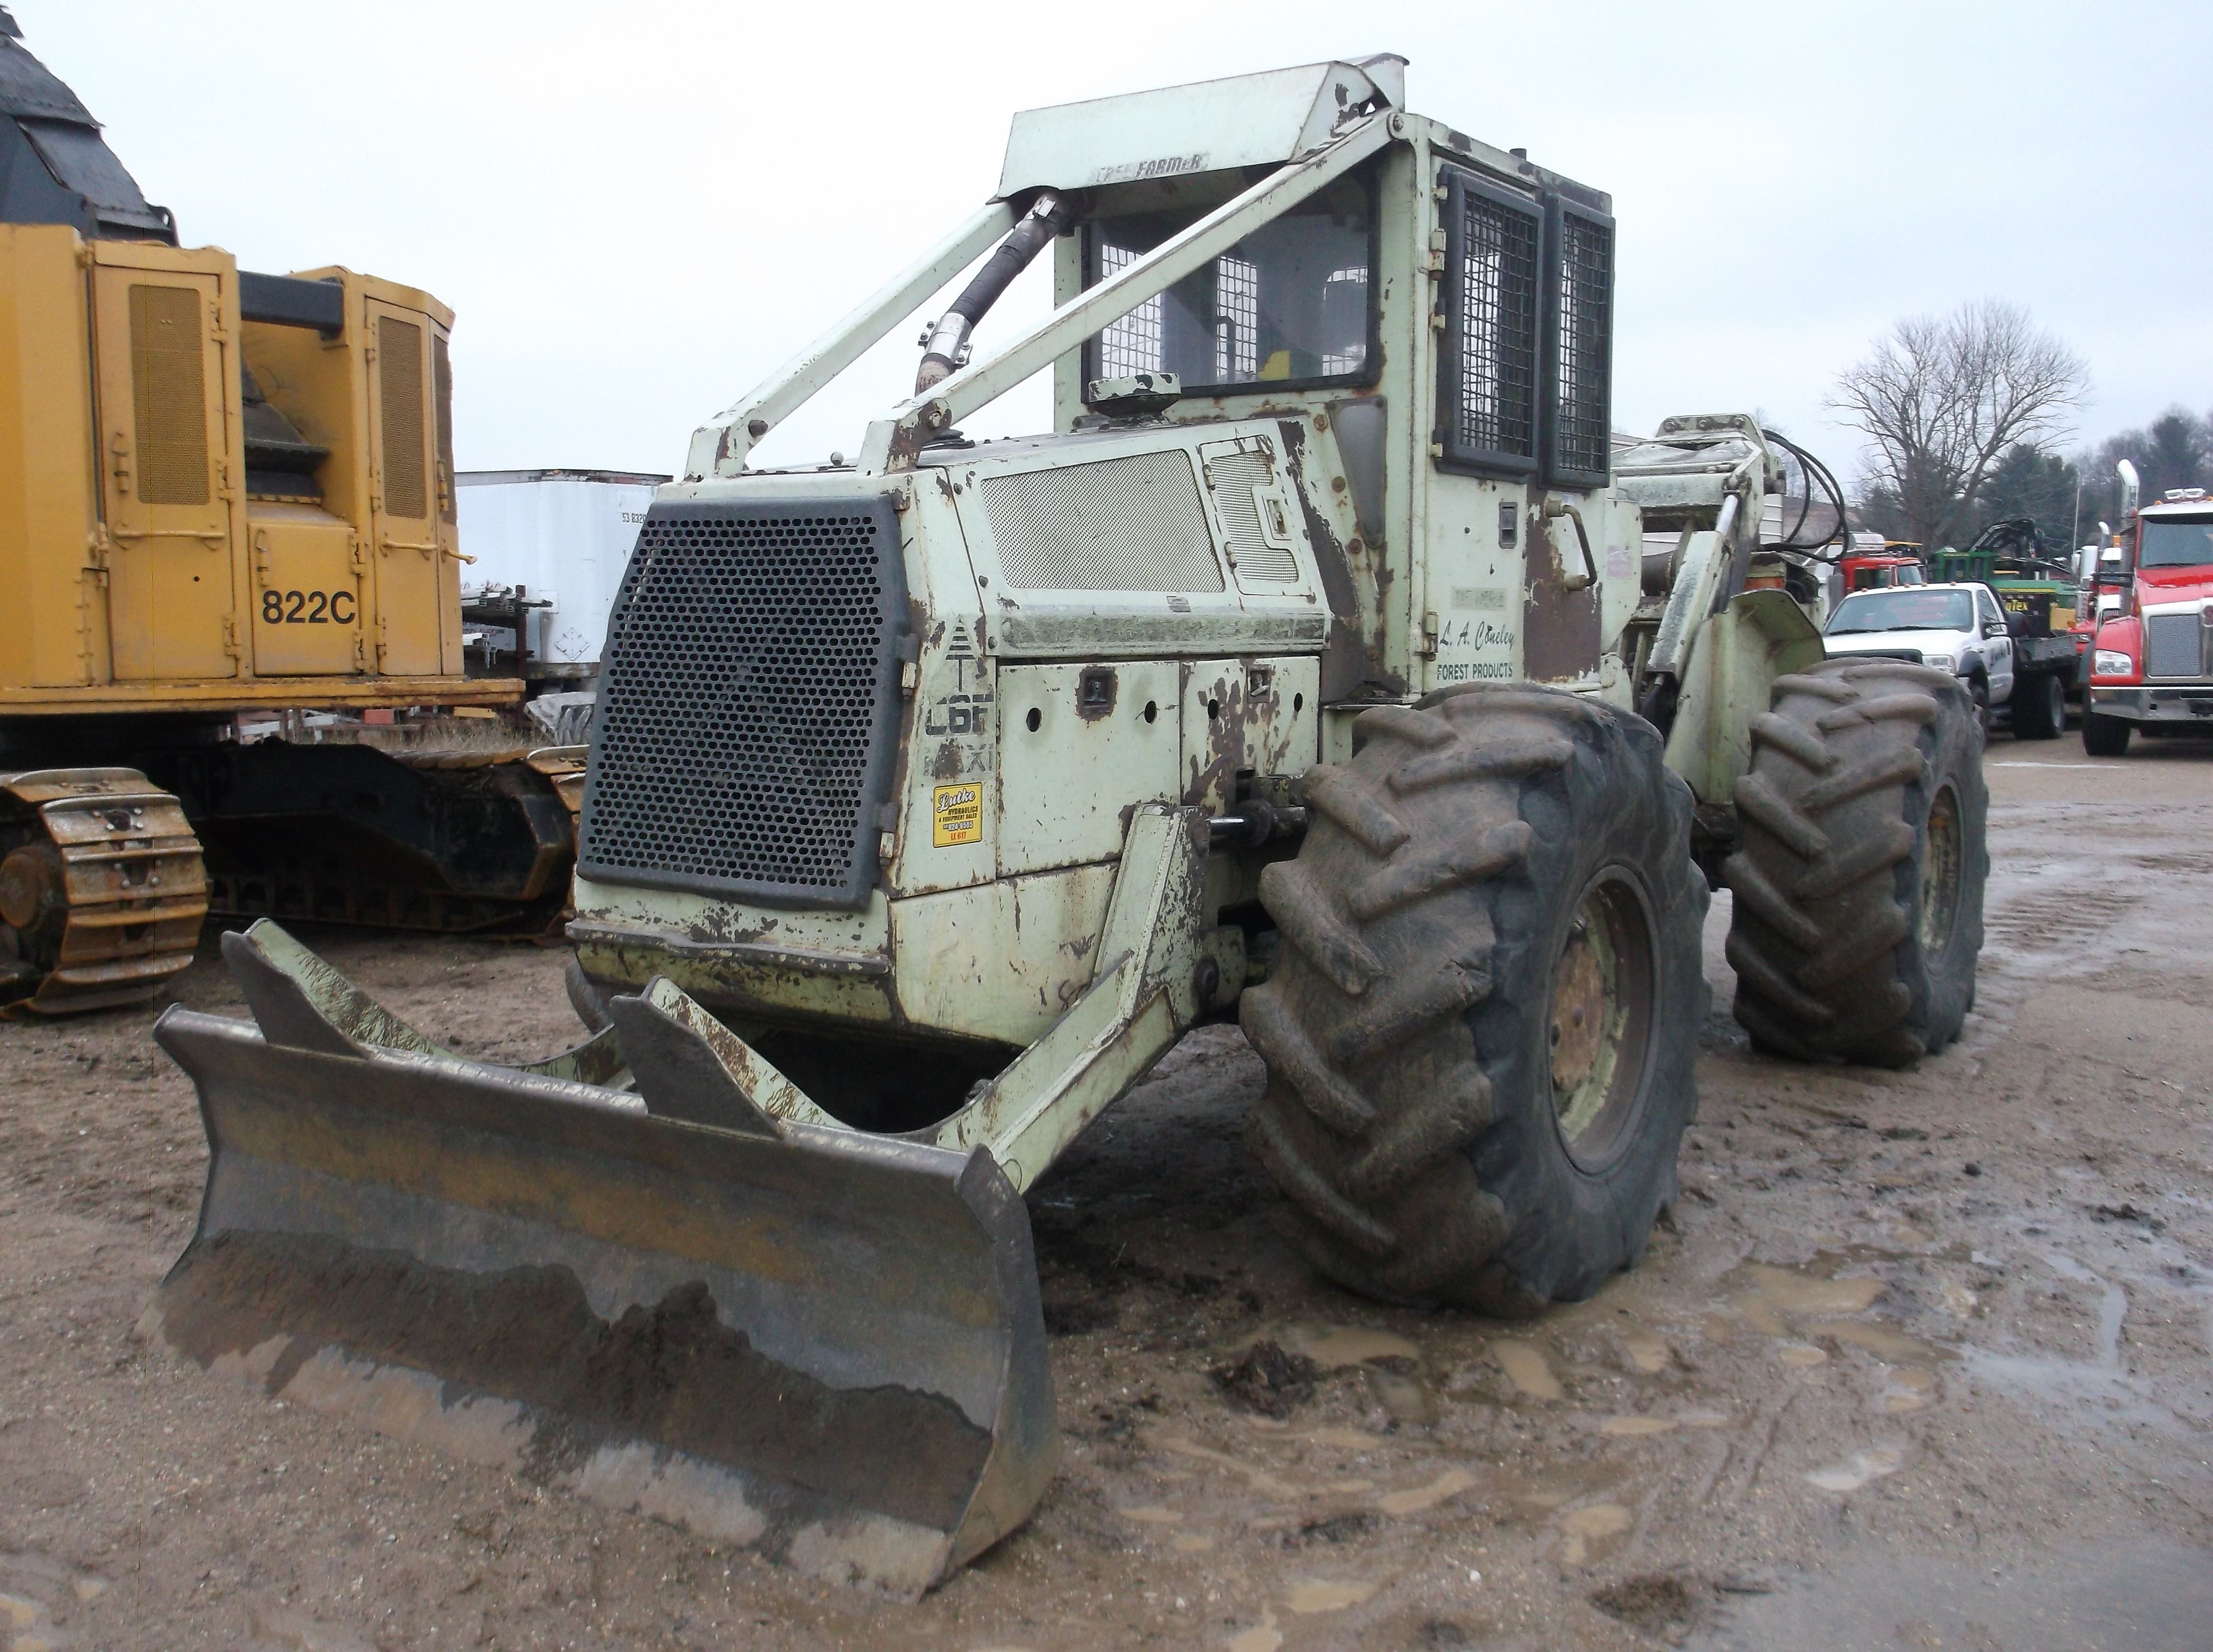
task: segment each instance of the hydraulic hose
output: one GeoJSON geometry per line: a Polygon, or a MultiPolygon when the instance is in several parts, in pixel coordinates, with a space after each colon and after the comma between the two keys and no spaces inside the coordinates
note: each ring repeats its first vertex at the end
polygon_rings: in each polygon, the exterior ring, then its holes
{"type": "Polygon", "coordinates": [[[1044,191],[923,339],[925,352],[916,377],[915,394],[921,394],[955,372],[961,364],[971,331],[1038,253],[1067,228],[1071,216],[1065,200],[1052,191],[1044,191]]]}

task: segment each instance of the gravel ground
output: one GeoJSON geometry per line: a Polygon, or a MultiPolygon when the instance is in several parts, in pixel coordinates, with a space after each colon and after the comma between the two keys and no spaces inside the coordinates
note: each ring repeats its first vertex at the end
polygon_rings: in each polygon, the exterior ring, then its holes
{"type": "MultiPolygon", "coordinates": [[[[2089,764],[2072,738],[1990,748],[1994,872],[1979,1003],[1960,1045],[1909,1072],[1801,1068],[1753,1055],[1729,1018],[1723,896],[1707,932],[1717,1011],[1704,1032],[1702,1115],[1685,1142],[1683,1201],[1635,1273],[1529,1326],[1387,1309],[1318,1282],[1277,1235],[1277,1197],[1237,1139],[1262,1071],[1234,1028],[1194,1034],[1031,1195],[1066,1448],[1064,1469],[1027,1528],[918,1605],[813,1582],[686,1534],[257,1397],[147,1345],[133,1327],[190,1231],[205,1160],[191,1087],[149,1044],[150,1009],[0,1027],[0,1605],[14,1648],[756,1648],[1372,1647],[2198,1647],[2213,1600],[2213,743],[2143,742],[2126,762],[2089,764]]],[[[384,1002],[450,1045],[492,1058],[525,1058],[574,1039],[554,951],[326,933],[306,937],[384,1002]]],[[[180,1003],[243,1015],[220,966],[204,960],[179,982],[180,1003]]]]}

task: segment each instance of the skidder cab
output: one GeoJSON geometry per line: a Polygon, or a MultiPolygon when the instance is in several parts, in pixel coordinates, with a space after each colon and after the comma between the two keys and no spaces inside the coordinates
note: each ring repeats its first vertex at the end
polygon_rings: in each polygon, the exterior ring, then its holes
{"type": "Polygon", "coordinates": [[[572,994],[598,1035],[540,1070],[502,1069],[436,1052],[267,926],[232,946],[261,1029],[174,1012],[162,1037],[200,1081],[216,1153],[200,1235],[164,1290],[171,1338],[210,1362],[261,1330],[221,1259],[251,1253],[311,1301],[323,1396],[436,1392],[410,1424],[466,1450],[557,1437],[565,1484],[748,1542],[807,1569],[921,1589],[1021,1522],[1053,1471],[1054,1412],[1021,1193],[1192,1024],[1235,1015],[1270,1070],[1247,1137],[1282,1186],[1314,1265],[1356,1290],[1516,1316],[1587,1294],[1641,1253],[1693,1106],[1707,863],[1737,891],[1740,1014],[1771,1048],[1900,1062],[1955,1034],[1979,936],[1982,796],[1965,692],[1917,665],[1822,661],[1823,546],[1759,544],[1760,507],[1784,471],[1759,427],[1735,415],[1679,418],[1614,465],[1610,408],[1614,226],[1608,197],[1404,109],[1400,59],[1306,67],[1019,114],[991,203],[692,442],[686,477],[658,494],[612,619],[581,830],[572,994]],[[852,463],[756,471],[747,454],[773,426],[980,259],[962,291],[924,329],[914,393],[869,427],[852,463]],[[552,1274],[574,1338],[594,1350],[664,1347],[650,1381],[564,1387],[412,1326],[391,1304],[426,1294],[484,1323],[552,1274]],[[1055,429],[989,442],[960,433],[976,409],[1049,369],[1055,429]],[[1052,251],[1054,312],[987,344],[976,326],[1022,265],[1052,251]]]}

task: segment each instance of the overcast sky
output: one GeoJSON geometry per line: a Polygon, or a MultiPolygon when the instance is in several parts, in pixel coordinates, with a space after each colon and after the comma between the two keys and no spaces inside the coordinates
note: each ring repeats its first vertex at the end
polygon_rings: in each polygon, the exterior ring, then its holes
{"type": "MultiPolygon", "coordinates": [[[[678,470],[691,429],[741,393],[991,192],[1011,110],[1314,60],[1393,50],[1407,57],[1410,106],[1613,194],[1620,231],[1616,426],[1643,432],[1670,411],[1755,408],[1850,472],[1859,442],[1823,409],[1833,377],[1895,319],[1990,296],[2020,302],[2088,358],[2094,388],[2078,424],[2086,439],[2143,423],[2172,403],[2213,407],[2213,115],[2201,4],[1911,3],[1263,3],[961,4],[489,3],[387,0],[358,7],[284,0],[11,0],[27,46],[78,92],[150,199],[175,210],[186,245],[218,244],[262,271],[341,264],[430,290],[454,308],[458,455],[463,469],[558,466],[678,470]]],[[[854,449],[864,423],[911,384],[918,323],[906,326],[770,441],[764,460],[854,449]]],[[[1041,378],[966,424],[984,435],[1040,428],[1049,418],[1041,378]]],[[[1046,307],[1042,261],[985,326],[980,344],[1046,307]]]]}

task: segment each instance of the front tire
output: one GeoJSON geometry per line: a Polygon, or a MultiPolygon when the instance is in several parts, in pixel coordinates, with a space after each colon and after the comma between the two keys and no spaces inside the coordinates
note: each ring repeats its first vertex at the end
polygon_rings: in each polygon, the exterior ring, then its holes
{"type": "Polygon", "coordinates": [[[2086,707],[2082,728],[2082,739],[2086,753],[2092,756],[2119,758],[2127,754],[2133,727],[2127,719],[2102,715],[2086,707]]]}
{"type": "Polygon", "coordinates": [[[1350,764],[1309,772],[1309,829],[1297,859],[1267,868],[1260,897],[1280,929],[1276,972],[1242,998],[1241,1023],[1269,1067],[1269,1087],[1248,1120],[1247,1138],[1286,1195],[1301,1249],[1323,1273],[1349,1288],[1391,1301],[1460,1305],[1521,1318],[1556,1299],[1580,1299],[1641,1255],[1655,1216],[1674,1200],[1677,1144],[1695,1109],[1697,1039],[1709,1004],[1699,941],[1708,892],[1687,856],[1692,801],[1649,723],[1572,694],[1531,687],[1478,686],[1362,716],[1350,764]]]}
{"type": "Polygon", "coordinates": [[[1982,737],[1967,692],[1949,674],[1901,662],[1860,663],[1837,658],[1775,680],[1772,709],[1752,722],[1753,764],[1734,789],[1743,847],[1725,863],[1722,878],[1735,897],[1727,954],[1738,976],[1734,1015],[1761,1049],[1803,1059],[1837,1059],[1900,1066],[1953,1041],[1973,1002],[1988,862],[1982,737]]]}

